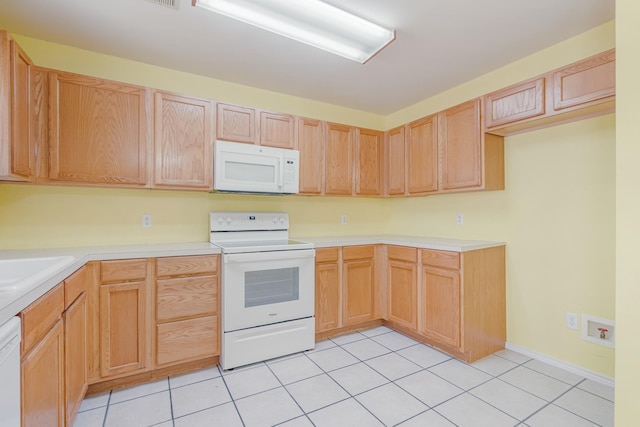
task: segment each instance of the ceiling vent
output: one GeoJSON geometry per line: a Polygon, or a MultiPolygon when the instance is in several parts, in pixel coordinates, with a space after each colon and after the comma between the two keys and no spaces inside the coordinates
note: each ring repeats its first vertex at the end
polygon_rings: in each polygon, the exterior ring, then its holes
{"type": "Polygon", "coordinates": [[[167,7],[173,9],[178,10],[179,8],[179,0],[146,0],[148,1],[155,4],[167,7]]]}

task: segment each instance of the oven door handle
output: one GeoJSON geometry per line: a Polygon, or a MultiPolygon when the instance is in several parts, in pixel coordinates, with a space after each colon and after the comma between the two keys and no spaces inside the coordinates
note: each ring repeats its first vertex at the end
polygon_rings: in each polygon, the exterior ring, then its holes
{"type": "Polygon", "coordinates": [[[235,254],[227,254],[223,256],[223,262],[226,263],[255,262],[261,261],[284,260],[307,258],[315,258],[315,249],[307,249],[305,250],[276,251],[268,252],[259,252],[235,254]]]}

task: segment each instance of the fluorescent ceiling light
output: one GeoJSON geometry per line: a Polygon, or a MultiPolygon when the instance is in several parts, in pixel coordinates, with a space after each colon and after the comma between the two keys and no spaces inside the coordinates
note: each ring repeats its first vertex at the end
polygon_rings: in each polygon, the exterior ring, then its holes
{"type": "Polygon", "coordinates": [[[318,0],[192,0],[192,4],[275,33],[324,50],[358,62],[364,63],[395,39],[395,32],[318,0]]]}

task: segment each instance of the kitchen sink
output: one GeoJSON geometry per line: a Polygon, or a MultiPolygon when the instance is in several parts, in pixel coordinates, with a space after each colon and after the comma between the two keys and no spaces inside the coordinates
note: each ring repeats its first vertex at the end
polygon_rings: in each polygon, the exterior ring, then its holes
{"type": "Polygon", "coordinates": [[[0,293],[6,293],[24,290],[47,278],[48,276],[56,273],[72,263],[76,258],[72,256],[58,256],[56,257],[22,258],[18,259],[0,259],[0,293]]]}

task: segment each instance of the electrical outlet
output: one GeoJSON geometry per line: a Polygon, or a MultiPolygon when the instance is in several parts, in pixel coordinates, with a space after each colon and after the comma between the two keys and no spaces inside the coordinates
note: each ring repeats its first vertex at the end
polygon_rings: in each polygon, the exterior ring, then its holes
{"type": "Polygon", "coordinates": [[[149,214],[146,214],[142,215],[142,227],[145,228],[151,228],[152,226],[152,216],[149,214]]]}
{"type": "Polygon", "coordinates": [[[462,225],[464,221],[464,215],[461,213],[457,213],[456,218],[456,224],[458,225],[462,225]]]}
{"type": "Polygon", "coordinates": [[[567,328],[575,330],[579,329],[578,328],[578,315],[575,313],[569,313],[569,311],[566,315],[566,324],[567,328]]]}
{"type": "Polygon", "coordinates": [[[341,217],[341,224],[347,224],[347,215],[345,214],[344,213],[341,217]]]}

